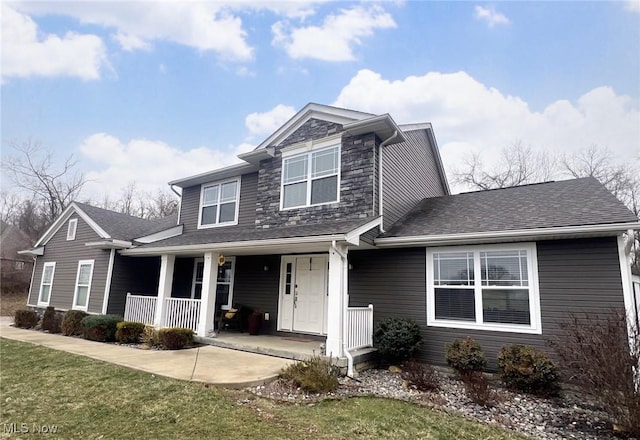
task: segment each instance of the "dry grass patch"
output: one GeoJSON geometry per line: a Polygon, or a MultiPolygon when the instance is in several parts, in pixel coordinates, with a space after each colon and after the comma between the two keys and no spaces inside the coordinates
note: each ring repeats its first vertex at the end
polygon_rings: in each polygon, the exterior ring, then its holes
{"type": "Polygon", "coordinates": [[[3,291],[0,295],[0,316],[9,316],[13,317],[16,310],[26,307],[28,296],[28,292],[11,292],[3,291]]]}

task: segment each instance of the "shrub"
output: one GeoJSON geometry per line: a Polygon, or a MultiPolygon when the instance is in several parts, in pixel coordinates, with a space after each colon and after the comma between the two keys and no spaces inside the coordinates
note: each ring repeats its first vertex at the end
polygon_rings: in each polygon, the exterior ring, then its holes
{"type": "Polygon", "coordinates": [[[63,335],[68,336],[81,336],[83,333],[83,328],[81,322],[88,314],[83,311],[75,310],[70,310],[65,313],[62,323],[61,329],[63,335]]]}
{"type": "Polygon", "coordinates": [[[116,340],[121,343],[139,343],[145,328],[145,324],[143,323],[126,321],[122,321],[117,323],[116,328],[117,328],[115,336],[116,340]]]}
{"type": "Polygon", "coordinates": [[[518,344],[503,347],[498,355],[498,372],[501,379],[507,387],[523,392],[544,395],[557,395],[559,390],[559,381],[560,379],[558,369],[553,361],[543,352],[533,347],[518,344]]]}
{"type": "Polygon", "coordinates": [[[640,364],[640,330],[635,325],[628,334],[627,317],[623,310],[613,310],[606,314],[572,314],[567,321],[561,324],[559,336],[550,341],[561,362],[561,366],[566,377],[602,404],[614,423],[623,430],[627,430],[631,436],[640,437],[640,373],[637,369],[640,364]]]}
{"type": "Polygon", "coordinates": [[[158,330],[157,334],[160,345],[165,348],[171,350],[183,349],[185,346],[192,345],[194,333],[191,329],[183,328],[166,328],[158,330]]]}
{"type": "Polygon", "coordinates": [[[283,369],[280,374],[281,378],[291,381],[297,386],[308,392],[317,393],[330,392],[335,390],[338,386],[339,369],[333,365],[330,359],[315,356],[308,360],[299,361],[283,369]]]}
{"type": "Polygon", "coordinates": [[[421,391],[437,391],[440,387],[440,379],[434,368],[430,365],[414,361],[408,361],[402,365],[402,370],[401,377],[405,380],[412,386],[421,391]]]}
{"type": "Polygon", "coordinates": [[[14,323],[16,327],[23,328],[32,328],[36,326],[39,322],[39,318],[36,312],[31,310],[25,309],[20,309],[15,311],[14,318],[14,323]]]}
{"type": "Polygon", "coordinates": [[[51,333],[60,333],[61,329],[60,320],[56,313],[55,308],[49,305],[46,309],[43,315],[41,326],[43,330],[48,331],[51,333]]]}
{"type": "Polygon", "coordinates": [[[472,371],[483,371],[487,364],[482,347],[472,337],[468,337],[463,340],[457,339],[447,346],[446,353],[446,363],[460,374],[472,371]]]}
{"type": "Polygon", "coordinates": [[[379,323],[374,333],[374,344],[383,360],[389,363],[400,362],[411,358],[419,348],[422,342],[422,338],[419,325],[415,321],[404,318],[389,318],[379,323]]]}
{"type": "Polygon", "coordinates": [[[81,324],[83,328],[83,335],[85,339],[102,342],[115,342],[115,334],[117,330],[117,324],[123,320],[120,316],[112,315],[89,315],[82,319],[81,324]]]}
{"type": "Polygon", "coordinates": [[[497,400],[497,396],[495,392],[488,387],[488,379],[485,374],[480,371],[468,370],[459,375],[464,386],[466,395],[476,404],[486,407],[493,406],[497,400]]]}

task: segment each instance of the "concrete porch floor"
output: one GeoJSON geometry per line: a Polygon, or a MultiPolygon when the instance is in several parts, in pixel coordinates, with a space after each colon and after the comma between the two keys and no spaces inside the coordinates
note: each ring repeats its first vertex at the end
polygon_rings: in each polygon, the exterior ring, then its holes
{"type": "Polygon", "coordinates": [[[287,359],[300,360],[307,360],[314,356],[323,356],[323,342],[300,335],[281,336],[279,335],[250,335],[247,333],[242,333],[228,332],[224,331],[213,337],[195,337],[196,341],[204,344],[247,352],[268,355],[287,359]]]}

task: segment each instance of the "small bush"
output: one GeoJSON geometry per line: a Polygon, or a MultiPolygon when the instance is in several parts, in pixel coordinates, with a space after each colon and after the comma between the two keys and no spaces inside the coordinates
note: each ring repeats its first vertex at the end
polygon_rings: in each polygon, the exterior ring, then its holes
{"type": "Polygon", "coordinates": [[[468,337],[463,340],[457,339],[447,346],[446,353],[446,363],[460,374],[463,374],[472,371],[483,371],[487,364],[482,347],[472,337],[468,337]]]}
{"type": "Polygon", "coordinates": [[[561,361],[561,365],[566,377],[602,404],[612,421],[622,430],[626,430],[631,437],[640,437],[640,369],[636,366],[640,365],[640,328],[633,326],[629,335],[627,316],[623,310],[616,309],[604,314],[573,314],[560,326],[561,332],[551,343],[561,361]]]}
{"type": "Polygon", "coordinates": [[[194,333],[191,329],[183,328],[164,328],[157,331],[159,344],[166,349],[173,350],[181,349],[187,346],[192,345],[194,333]]]}
{"type": "Polygon", "coordinates": [[[280,377],[286,380],[289,380],[305,391],[313,393],[333,392],[338,386],[339,369],[331,363],[331,359],[322,358],[317,356],[308,360],[300,361],[290,365],[281,371],[280,377]]]}
{"type": "Polygon", "coordinates": [[[121,343],[139,343],[145,328],[145,324],[144,323],[125,321],[117,323],[116,328],[117,328],[115,336],[116,340],[121,343]]]}
{"type": "Polygon", "coordinates": [[[31,310],[25,309],[20,309],[15,311],[14,318],[14,323],[16,327],[23,328],[32,328],[36,326],[39,322],[39,318],[36,312],[31,310]]]}
{"type": "Polygon", "coordinates": [[[83,335],[85,339],[102,342],[115,342],[115,334],[117,330],[117,324],[123,320],[120,316],[112,315],[90,315],[82,319],[81,324],[83,328],[83,335]]]}
{"type": "Polygon", "coordinates": [[[83,328],[81,322],[84,318],[88,316],[87,312],[76,310],[70,310],[65,313],[62,323],[61,329],[63,335],[68,336],[82,336],[83,332],[83,328]]]}
{"type": "Polygon", "coordinates": [[[440,378],[438,374],[431,365],[426,364],[415,361],[408,361],[402,365],[402,370],[401,377],[405,380],[412,386],[421,391],[437,391],[440,387],[440,378]]]}
{"type": "Polygon", "coordinates": [[[61,333],[61,325],[60,320],[56,313],[55,308],[51,306],[46,308],[43,316],[41,325],[42,329],[51,333],[61,333]]]}
{"type": "Polygon", "coordinates": [[[422,338],[419,325],[415,321],[405,318],[389,318],[379,323],[374,333],[374,345],[377,349],[380,356],[388,363],[401,362],[411,358],[419,348],[422,342],[422,338]]]}
{"type": "Polygon", "coordinates": [[[557,395],[559,391],[559,382],[560,378],[558,369],[553,361],[543,352],[533,347],[524,345],[514,344],[516,345],[504,346],[498,355],[498,372],[501,379],[507,387],[523,392],[541,395],[557,395]]]}
{"type": "Polygon", "coordinates": [[[494,406],[497,400],[497,396],[495,392],[488,387],[488,378],[480,371],[467,370],[460,375],[461,380],[464,386],[466,394],[474,403],[486,407],[494,406]]]}

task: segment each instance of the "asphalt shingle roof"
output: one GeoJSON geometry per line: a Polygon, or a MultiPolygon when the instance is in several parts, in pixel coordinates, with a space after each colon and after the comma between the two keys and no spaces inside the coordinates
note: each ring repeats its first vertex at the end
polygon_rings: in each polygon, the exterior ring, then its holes
{"type": "Polygon", "coordinates": [[[177,215],[173,215],[165,218],[149,220],[136,217],[96,207],[83,203],[75,202],[75,204],[106,232],[114,239],[126,240],[130,240],[155,233],[175,226],[177,222],[177,215]]]}
{"type": "Polygon", "coordinates": [[[295,226],[290,226],[266,229],[244,228],[215,228],[184,233],[182,235],[151,243],[139,247],[159,247],[192,245],[214,243],[223,243],[256,240],[328,235],[339,234],[345,234],[371,221],[371,218],[364,219],[341,221],[331,221],[318,224],[295,226]]]}
{"type": "Polygon", "coordinates": [[[633,222],[638,220],[630,210],[594,178],[577,179],[520,186],[502,189],[482,191],[425,199],[391,227],[382,237],[425,236],[514,230],[633,222]]]}

